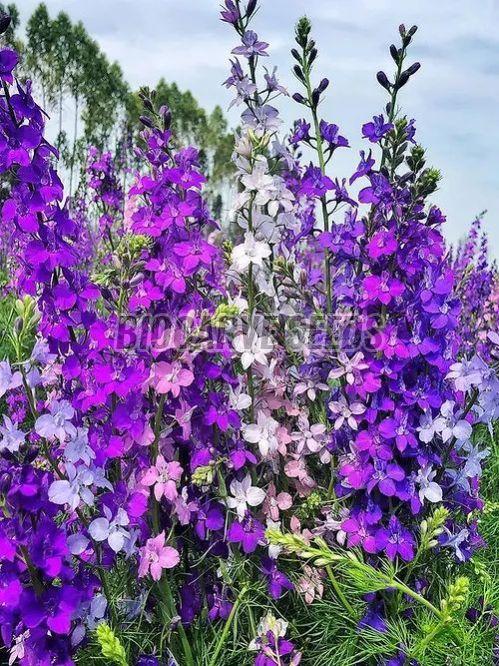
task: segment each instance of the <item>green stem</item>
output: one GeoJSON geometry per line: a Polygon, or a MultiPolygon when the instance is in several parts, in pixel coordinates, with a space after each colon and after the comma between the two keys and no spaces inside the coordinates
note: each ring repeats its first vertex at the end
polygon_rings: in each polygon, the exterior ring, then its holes
{"type": "MultiPolygon", "coordinates": [[[[159,441],[161,429],[164,407],[166,399],[166,394],[162,394],[159,401],[154,421],[154,440],[151,449],[151,463],[155,465],[159,452],[159,441]]],[[[159,504],[154,495],[154,493],[151,494],[152,502],[152,521],[155,534],[158,534],[160,530],[159,504]]]]}
{"type": "MultiPolygon", "coordinates": [[[[178,624],[177,628],[185,658],[185,666],[196,666],[193,655],[190,643],[183,625],[181,621],[178,624]]],[[[161,580],[158,584],[160,593],[168,609],[170,617],[170,620],[177,616],[177,612],[170,585],[161,583],[166,583],[166,581],[161,580]]]]}
{"type": "MultiPolygon", "coordinates": [[[[309,105],[311,111],[314,127],[316,143],[316,151],[318,156],[319,164],[322,174],[326,176],[326,164],[320,127],[317,111],[317,107],[313,104],[312,97],[312,87],[310,79],[310,66],[304,67],[305,83],[309,105]]],[[[326,247],[325,252],[325,265],[324,270],[325,276],[326,310],[329,316],[332,312],[332,290],[330,268],[330,252],[326,247]]],[[[327,208],[327,203],[325,195],[320,198],[324,230],[325,232],[329,232],[329,214],[327,208]]]]}
{"type": "Polygon", "coordinates": [[[399,581],[394,579],[390,579],[389,587],[394,588],[409,596],[424,606],[428,609],[440,619],[442,618],[442,614],[440,610],[430,602],[426,598],[419,594],[403,583],[399,581]]]}
{"type": "Polygon", "coordinates": [[[225,624],[214,651],[210,660],[208,666],[218,666],[218,657],[227,639],[228,634],[242,600],[248,590],[248,586],[244,586],[238,596],[234,604],[230,614],[225,624]]]}
{"type": "Polygon", "coordinates": [[[351,616],[355,618],[356,614],[354,609],[348,601],[341,588],[329,564],[326,568],[326,572],[336,594],[345,608],[351,616]]]}

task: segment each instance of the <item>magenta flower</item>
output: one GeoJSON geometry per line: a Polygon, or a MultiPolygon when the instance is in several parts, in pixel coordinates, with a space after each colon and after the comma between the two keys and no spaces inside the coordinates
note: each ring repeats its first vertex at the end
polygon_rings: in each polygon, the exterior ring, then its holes
{"type": "Polygon", "coordinates": [[[367,250],[370,257],[374,259],[378,259],[381,257],[393,254],[397,250],[398,246],[394,232],[382,229],[376,233],[375,233],[367,245],[367,250]]]}
{"type": "Polygon", "coordinates": [[[140,557],[138,573],[139,577],[143,577],[150,572],[152,579],[158,582],[161,578],[163,569],[170,569],[175,567],[180,561],[180,556],[178,552],[175,548],[169,546],[165,546],[165,534],[163,531],[155,537],[147,540],[145,546],[139,550],[140,557]]]}
{"type": "Polygon", "coordinates": [[[387,272],[383,272],[381,276],[373,275],[364,278],[363,285],[365,296],[367,301],[378,301],[385,305],[387,305],[394,299],[398,297],[403,293],[405,288],[402,282],[395,278],[391,278],[387,272]]]}
{"type": "Polygon", "coordinates": [[[181,478],[183,470],[181,466],[177,461],[167,462],[163,456],[159,455],[154,466],[150,467],[145,473],[141,480],[144,485],[149,486],[154,486],[154,496],[158,502],[163,497],[172,502],[176,499],[178,494],[177,487],[177,482],[181,478]]]}

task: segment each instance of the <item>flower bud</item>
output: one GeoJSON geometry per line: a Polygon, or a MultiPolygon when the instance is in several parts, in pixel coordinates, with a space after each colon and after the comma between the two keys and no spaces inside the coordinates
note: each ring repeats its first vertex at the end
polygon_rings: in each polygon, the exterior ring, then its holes
{"type": "Polygon", "coordinates": [[[5,13],[0,15],[0,34],[4,34],[7,30],[9,27],[11,23],[11,18],[7,13],[6,15],[5,13]]]}
{"type": "Polygon", "coordinates": [[[292,97],[294,101],[299,102],[297,103],[302,104],[306,105],[307,103],[306,99],[299,93],[294,93],[292,97]]]}
{"type": "Polygon", "coordinates": [[[303,47],[307,45],[308,41],[308,37],[310,33],[311,27],[310,20],[305,16],[300,18],[296,26],[296,40],[299,45],[303,47]]]}
{"type": "Polygon", "coordinates": [[[418,62],[416,62],[407,69],[406,72],[409,76],[411,76],[417,72],[421,67],[421,64],[418,62]]]}
{"type": "Polygon", "coordinates": [[[129,283],[130,287],[134,288],[135,287],[137,286],[143,281],[144,277],[143,273],[138,273],[132,277],[129,283]]]}
{"type": "Polygon", "coordinates": [[[162,118],[165,125],[165,127],[169,127],[171,123],[171,113],[170,108],[166,105],[162,105],[159,110],[159,113],[162,118]]]}
{"type": "Polygon", "coordinates": [[[328,79],[327,78],[323,78],[317,87],[317,88],[320,92],[321,93],[325,91],[329,85],[330,83],[328,79]]]}
{"type": "Polygon", "coordinates": [[[297,78],[304,83],[305,83],[305,79],[302,68],[298,65],[296,65],[293,67],[293,71],[297,78]]]}
{"type": "Polygon", "coordinates": [[[386,75],[383,71],[379,71],[376,76],[378,83],[384,88],[388,91],[390,91],[391,85],[386,75]]]}
{"type": "Polygon", "coordinates": [[[405,72],[402,72],[396,83],[396,88],[399,89],[401,88],[408,82],[409,78],[407,71],[403,71],[405,72]]]}
{"type": "Polygon", "coordinates": [[[257,6],[257,0],[249,0],[246,11],[246,15],[249,19],[252,15],[255,11],[257,6]]]}
{"type": "Polygon", "coordinates": [[[139,119],[142,124],[147,127],[152,128],[154,127],[154,125],[151,119],[147,116],[140,116],[139,119]]]}

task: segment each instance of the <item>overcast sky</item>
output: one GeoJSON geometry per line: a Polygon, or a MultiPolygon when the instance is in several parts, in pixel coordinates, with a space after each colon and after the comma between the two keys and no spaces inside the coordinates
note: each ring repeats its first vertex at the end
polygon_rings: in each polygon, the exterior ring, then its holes
{"type": "MultiPolygon", "coordinates": [[[[254,26],[262,39],[271,43],[269,63],[278,65],[282,80],[293,93],[297,87],[289,72],[292,62],[289,54],[295,21],[305,12],[312,19],[320,53],[316,75],[326,76],[333,82],[321,113],[327,120],[339,124],[353,148],[333,164],[333,176],[349,175],[362,145],[359,126],[382,108],[386,98],[374,78],[378,69],[392,70],[387,46],[397,38],[397,26],[402,22],[419,26],[412,54],[424,66],[404,90],[402,101],[406,114],[417,119],[418,139],[428,150],[429,162],[444,173],[441,188],[435,199],[447,214],[447,235],[452,241],[461,238],[476,214],[487,208],[486,224],[490,234],[494,256],[499,257],[499,170],[496,158],[499,145],[499,0],[334,0],[260,0],[261,8],[254,26]]],[[[218,103],[227,109],[230,93],[220,86],[227,73],[227,61],[235,36],[230,27],[218,21],[218,0],[44,0],[52,15],[63,9],[74,19],[82,21],[110,58],[119,62],[131,86],[154,85],[161,76],[192,91],[203,106],[211,108],[218,103]]],[[[281,105],[282,116],[288,124],[301,110],[292,102],[286,99],[281,105]]],[[[38,4],[38,0],[20,0],[19,5],[24,20],[38,4]]]]}

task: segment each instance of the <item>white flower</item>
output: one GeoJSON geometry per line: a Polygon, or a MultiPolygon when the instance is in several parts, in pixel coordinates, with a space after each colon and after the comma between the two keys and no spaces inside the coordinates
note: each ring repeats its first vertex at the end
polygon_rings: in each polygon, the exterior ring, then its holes
{"type": "Polygon", "coordinates": [[[270,416],[259,410],[257,417],[257,424],[243,425],[242,432],[243,438],[250,443],[258,444],[259,449],[263,457],[274,454],[278,447],[278,442],[276,434],[280,424],[270,416]]]}
{"type": "Polygon", "coordinates": [[[271,251],[269,245],[265,242],[256,240],[254,234],[249,231],[245,233],[245,239],[243,243],[234,247],[232,251],[232,266],[237,272],[242,273],[252,264],[263,266],[263,260],[271,255],[271,251]]]}
{"type": "Polygon", "coordinates": [[[24,642],[28,639],[30,635],[30,631],[28,630],[20,635],[16,637],[12,646],[10,649],[9,656],[8,665],[13,666],[16,660],[20,660],[24,658],[25,654],[25,647],[24,642]]]}
{"type": "Polygon", "coordinates": [[[241,481],[233,480],[230,485],[230,490],[233,496],[226,499],[229,508],[235,509],[240,519],[244,518],[248,506],[254,507],[259,505],[264,501],[266,494],[263,489],[251,485],[251,478],[249,474],[241,481]]]}
{"type": "Polygon", "coordinates": [[[25,433],[18,429],[16,424],[12,422],[8,416],[4,415],[4,422],[3,426],[0,426],[0,450],[5,449],[9,450],[11,452],[17,452],[25,440],[25,433]]]}
{"type": "Polygon", "coordinates": [[[250,328],[246,334],[240,334],[234,338],[233,344],[236,351],[241,354],[241,364],[246,371],[255,361],[263,365],[268,365],[267,356],[272,350],[268,342],[263,343],[264,339],[259,337],[254,329],[250,328]]]}
{"type": "Polygon", "coordinates": [[[241,411],[248,408],[251,404],[251,397],[247,394],[241,391],[241,387],[238,387],[235,392],[230,386],[229,388],[229,401],[231,408],[237,411],[241,411]]]}
{"type": "Polygon", "coordinates": [[[247,189],[256,193],[254,200],[255,205],[264,206],[275,196],[276,190],[274,179],[271,175],[268,174],[268,165],[266,159],[259,159],[252,172],[242,177],[241,181],[246,188],[247,189]]]}
{"type": "Polygon", "coordinates": [[[436,477],[436,471],[432,470],[431,466],[422,468],[419,471],[415,482],[420,485],[419,492],[419,498],[423,504],[425,499],[432,503],[437,503],[442,501],[443,494],[442,493],[442,489],[438,483],[432,480],[436,477]]]}
{"type": "Polygon", "coordinates": [[[484,373],[487,369],[486,364],[476,356],[472,359],[452,364],[446,378],[452,380],[455,388],[458,391],[467,392],[474,386],[479,386],[483,379],[484,373]]]}
{"type": "Polygon", "coordinates": [[[422,442],[427,443],[431,442],[437,433],[436,424],[432,417],[431,412],[426,412],[421,415],[420,420],[420,425],[416,428],[419,433],[419,438],[422,442]]]}

